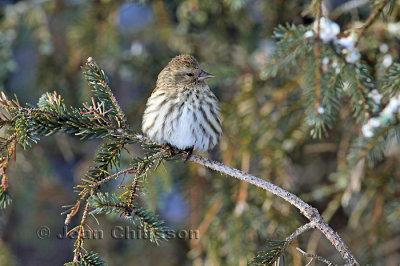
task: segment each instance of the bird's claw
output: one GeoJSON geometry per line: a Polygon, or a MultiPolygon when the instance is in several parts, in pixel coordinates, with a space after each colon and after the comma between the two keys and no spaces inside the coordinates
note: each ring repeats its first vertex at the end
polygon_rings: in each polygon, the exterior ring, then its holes
{"type": "Polygon", "coordinates": [[[187,154],[185,159],[184,162],[185,163],[188,161],[191,156],[193,152],[193,147],[186,149],[185,151],[187,154]]]}
{"type": "MultiPolygon", "coordinates": [[[[171,157],[180,153],[182,150],[180,150],[177,148],[169,144],[165,144],[165,147],[167,151],[167,156],[170,157],[171,157]]],[[[190,158],[193,152],[193,147],[192,147],[184,150],[184,151],[186,154],[184,161],[186,163],[190,158]]]]}
{"type": "Polygon", "coordinates": [[[175,147],[169,144],[166,144],[165,147],[167,150],[167,156],[170,157],[171,157],[179,153],[179,150],[175,147]]]}

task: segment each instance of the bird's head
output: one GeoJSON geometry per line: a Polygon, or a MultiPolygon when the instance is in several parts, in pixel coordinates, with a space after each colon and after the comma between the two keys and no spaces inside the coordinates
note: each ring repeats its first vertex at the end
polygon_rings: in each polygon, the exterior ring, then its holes
{"type": "Polygon", "coordinates": [[[206,72],[201,69],[197,60],[193,56],[189,55],[179,55],[172,59],[169,63],[163,70],[160,74],[159,81],[163,83],[168,83],[173,86],[180,85],[188,86],[193,85],[204,82],[205,79],[210,78],[214,76],[206,72]]]}

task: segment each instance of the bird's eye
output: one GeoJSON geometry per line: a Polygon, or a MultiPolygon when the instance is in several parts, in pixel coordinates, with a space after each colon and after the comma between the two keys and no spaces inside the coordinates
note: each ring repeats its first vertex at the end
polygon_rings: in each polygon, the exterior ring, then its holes
{"type": "Polygon", "coordinates": [[[194,76],[193,75],[193,73],[187,73],[186,75],[190,77],[194,76]]]}

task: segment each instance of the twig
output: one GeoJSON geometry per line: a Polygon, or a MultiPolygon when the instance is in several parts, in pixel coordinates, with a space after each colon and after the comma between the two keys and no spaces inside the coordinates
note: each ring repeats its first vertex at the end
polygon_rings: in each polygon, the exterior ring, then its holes
{"type": "Polygon", "coordinates": [[[321,231],[341,255],[348,265],[359,265],[359,264],[352,254],[347,246],[340,237],[324,220],[319,213],[318,210],[309,205],[295,195],[275,185],[257,177],[251,175],[240,170],[230,167],[219,162],[208,159],[198,155],[193,155],[188,159],[193,162],[204,166],[219,172],[236,178],[252,184],[272,193],[288,202],[300,210],[300,213],[310,220],[310,226],[321,231]]]}
{"type": "Polygon", "coordinates": [[[306,265],[310,265],[308,264],[314,259],[315,259],[322,262],[326,263],[328,265],[336,265],[334,266],[338,265],[331,262],[324,258],[317,255],[307,253],[300,249],[301,248],[296,247],[297,250],[305,256],[308,257],[312,258],[310,262],[306,265]]]}
{"type": "Polygon", "coordinates": [[[100,106],[102,105],[99,103],[96,104],[96,103],[93,97],[92,98],[92,102],[93,106],[87,106],[84,102],[83,105],[88,111],[89,112],[83,113],[84,115],[93,114],[95,118],[98,118],[105,122],[107,126],[108,126],[111,128],[115,128],[114,126],[105,115],[111,111],[112,109],[105,111],[101,110],[100,106]]]}
{"type": "Polygon", "coordinates": [[[83,213],[82,216],[81,223],[79,227],[79,231],[77,239],[75,243],[76,247],[74,251],[74,257],[73,261],[75,265],[76,264],[80,261],[80,252],[82,248],[85,231],[84,227],[86,223],[87,215],[88,217],[89,207],[89,203],[87,202],[83,213]]]}
{"type": "Polygon", "coordinates": [[[322,83],[322,79],[321,74],[322,76],[321,55],[321,40],[319,36],[320,36],[320,25],[322,9],[322,5],[321,0],[318,3],[317,24],[317,29],[316,36],[314,44],[314,48],[317,66],[316,67],[316,81],[315,100],[314,104],[315,114],[319,114],[318,110],[320,106],[320,99],[322,83]]]}
{"type": "Polygon", "coordinates": [[[133,206],[133,202],[135,198],[136,197],[138,196],[137,191],[138,184],[139,178],[139,176],[137,175],[135,175],[132,182],[132,188],[129,194],[128,202],[128,206],[131,207],[133,206]]]}
{"type": "Polygon", "coordinates": [[[116,178],[121,175],[131,172],[136,170],[136,167],[131,167],[124,170],[118,172],[103,179],[89,186],[93,189],[109,181],[114,178],[116,178]]]}
{"type": "Polygon", "coordinates": [[[313,227],[311,222],[310,222],[298,228],[290,235],[285,239],[286,243],[284,246],[285,249],[296,237],[297,237],[301,234],[310,229],[313,227]]]}
{"type": "Polygon", "coordinates": [[[390,0],[384,0],[370,15],[366,22],[365,23],[360,29],[360,33],[358,35],[357,42],[356,40],[355,47],[357,47],[359,43],[361,38],[367,30],[373,23],[377,16],[382,12],[384,8],[390,0]]]}
{"type": "Polygon", "coordinates": [[[360,76],[359,77],[358,72],[356,68],[356,73],[357,87],[362,97],[362,103],[364,110],[366,119],[369,119],[371,116],[371,114],[368,108],[367,98],[365,94],[361,83],[360,76]]]}
{"type": "Polygon", "coordinates": [[[30,115],[34,114],[38,114],[50,116],[57,118],[59,117],[55,114],[51,112],[36,108],[25,108],[21,107],[20,109],[19,107],[19,111],[30,115]]]}
{"type": "Polygon", "coordinates": [[[9,119],[6,117],[5,116],[3,113],[0,113],[1,116],[7,120],[2,120],[0,117],[0,127],[3,127],[5,125],[12,125],[14,122],[14,120],[9,119]]]}
{"type": "Polygon", "coordinates": [[[371,1],[367,0],[350,0],[350,1],[342,3],[341,5],[334,9],[330,15],[330,17],[332,20],[336,20],[338,18],[343,14],[350,11],[354,10],[357,8],[369,3],[371,1]]]}
{"type": "Polygon", "coordinates": [[[0,147],[0,152],[7,148],[9,145],[17,139],[17,134],[15,133],[11,135],[0,147]]]}
{"type": "MultiPolygon", "coordinates": [[[[138,169],[134,166],[118,172],[103,179],[91,185],[91,189],[93,189],[111,180],[112,179],[117,177],[123,174],[125,174],[133,171],[137,171],[138,169]]],[[[156,160],[165,155],[166,155],[166,151],[163,150],[154,154],[151,156],[147,157],[147,159],[152,159],[156,160]]]]}

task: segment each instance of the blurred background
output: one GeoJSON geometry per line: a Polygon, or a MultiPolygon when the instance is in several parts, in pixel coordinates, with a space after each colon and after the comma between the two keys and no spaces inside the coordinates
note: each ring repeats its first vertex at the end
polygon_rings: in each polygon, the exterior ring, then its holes
{"type": "MultiPolygon", "coordinates": [[[[310,128],[304,120],[305,103],[300,99],[302,75],[265,80],[260,74],[268,62],[268,56],[275,48],[272,36],[275,26],[287,23],[311,25],[313,19],[306,10],[311,1],[286,0],[231,0],[143,1],[139,2],[104,0],[0,0],[0,89],[8,95],[16,94],[21,103],[36,104],[43,93],[56,90],[64,98],[67,105],[80,106],[91,99],[90,89],[83,78],[81,67],[89,56],[93,57],[109,76],[113,90],[128,118],[130,127],[139,131],[145,103],[154,87],[158,74],[173,56],[184,53],[194,55],[206,71],[217,76],[208,83],[221,102],[224,131],[220,145],[207,156],[266,179],[294,193],[318,209],[329,223],[342,237],[362,265],[398,265],[400,261],[400,197],[399,146],[393,145],[383,160],[372,169],[360,164],[349,168],[346,158],[353,141],[360,133],[360,127],[351,116],[351,108],[344,102],[337,121],[327,137],[316,139],[310,138],[310,128]]],[[[85,240],[85,248],[98,252],[109,265],[246,265],[265,244],[266,239],[283,239],[307,221],[294,207],[268,193],[189,163],[171,162],[162,165],[147,181],[143,204],[158,213],[168,226],[177,230],[199,230],[199,239],[173,239],[158,246],[146,240],[113,239],[109,233],[114,225],[129,225],[118,218],[100,216],[100,225],[93,219],[88,219],[92,228],[105,231],[103,240],[85,240]]],[[[56,235],[64,231],[64,218],[61,206],[74,203],[77,197],[73,190],[90,166],[100,141],[94,140],[81,142],[79,138],[56,135],[42,139],[28,151],[18,148],[16,163],[12,162],[8,171],[9,187],[14,202],[6,209],[0,211],[0,265],[59,265],[72,260],[73,239],[58,239],[56,235]],[[44,239],[38,238],[36,230],[46,225],[52,233],[44,239]]],[[[391,15],[376,22],[366,35],[361,45],[363,58],[378,76],[385,67],[398,60],[400,44],[399,3],[395,1],[391,15]]],[[[311,231],[300,236],[290,247],[283,258],[288,265],[305,265],[307,260],[294,248],[298,247],[338,263],[342,262],[337,252],[319,232],[311,231]]],[[[344,29],[358,26],[369,17],[370,1],[325,1],[326,13],[344,29]]],[[[133,154],[142,152],[138,147],[131,147],[123,156],[121,169],[133,154]]],[[[70,224],[75,225],[80,221],[76,215],[70,224]]]]}

